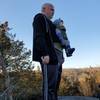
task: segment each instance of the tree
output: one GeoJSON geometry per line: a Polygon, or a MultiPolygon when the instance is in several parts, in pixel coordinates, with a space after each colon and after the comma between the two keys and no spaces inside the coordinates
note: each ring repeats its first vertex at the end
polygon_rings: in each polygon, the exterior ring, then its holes
{"type": "Polygon", "coordinates": [[[24,45],[23,41],[15,40],[17,41],[13,40],[12,40],[11,44],[11,48],[7,55],[6,56],[7,66],[12,69],[18,71],[20,71],[24,69],[30,69],[31,65],[30,57],[31,53],[31,50],[26,50],[28,49],[24,47],[24,45]]]}
{"type": "Polygon", "coordinates": [[[15,40],[16,35],[14,34],[15,35],[8,33],[8,32],[10,28],[7,28],[8,27],[8,23],[6,21],[4,24],[1,25],[5,27],[6,26],[6,28],[5,28],[1,27],[2,32],[1,30],[0,35],[0,48],[1,46],[0,50],[2,53],[4,57],[6,63],[6,67],[10,68],[14,70],[19,70],[26,69],[31,67],[31,63],[32,63],[30,60],[31,50],[27,50],[29,49],[25,48],[25,46],[24,42],[19,40],[15,40]],[[7,23],[7,25],[3,25],[6,23],[7,23]]]}
{"type": "MultiPolygon", "coordinates": [[[[0,25],[0,65],[2,68],[3,73],[5,77],[5,89],[7,90],[3,91],[6,93],[7,91],[8,98],[11,100],[13,100],[12,95],[11,96],[12,91],[10,87],[10,79],[9,74],[6,69],[7,65],[6,67],[6,61],[5,57],[6,59],[6,54],[4,53],[7,53],[10,49],[11,46],[10,39],[7,35],[7,31],[9,30],[8,26],[8,22],[6,20],[6,22],[0,25]]],[[[7,100],[7,96],[5,96],[6,98],[7,100]]]]}
{"type": "Polygon", "coordinates": [[[11,87],[10,80],[9,71],[22,71],[24,69],[30,69],[31,65],[32,62],[30,60],[31,50],[28,50],[28,49],[24,47],[24,42],[19,40],[15,40],[16,35],[14,33],[14,35],[8,32],[11,29],[8,27],[8,23],[6,20],[6,22],[0,25],[0,66],[2,66],[2,70],[5,77],[5,89],[8,89],[7,93],[8,92],[9,99],[12,100],[11,92],[11,88],[9,87],[11,87]]]}

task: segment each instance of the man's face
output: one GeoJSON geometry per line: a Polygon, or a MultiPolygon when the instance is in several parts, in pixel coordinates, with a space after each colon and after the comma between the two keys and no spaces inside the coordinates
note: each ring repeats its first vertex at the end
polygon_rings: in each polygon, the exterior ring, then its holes
{"type": "Polygon", "coordinates": [[[48,18],[51,19],[52,19],[52,18],[54,14],[54,7],[49,5],[45,6],[45,12],[48,18]]]}

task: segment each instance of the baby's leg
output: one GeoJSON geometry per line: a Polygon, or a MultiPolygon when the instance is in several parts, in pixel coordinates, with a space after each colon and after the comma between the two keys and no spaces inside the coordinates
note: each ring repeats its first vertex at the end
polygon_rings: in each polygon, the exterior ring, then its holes
{"type": "Polygon", "coordinates": [[[70,46],[70,42],[68,41],[67,40],[65,50],[67,57],[73,56],[72,55],[75,50],[75,48],[71,48],[70,46]]]}

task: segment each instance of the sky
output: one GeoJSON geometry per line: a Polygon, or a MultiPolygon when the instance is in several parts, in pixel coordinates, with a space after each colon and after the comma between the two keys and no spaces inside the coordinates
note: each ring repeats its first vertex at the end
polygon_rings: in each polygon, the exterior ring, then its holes
{"type": "Polygon", "coordinates": [[[41,5],[47,2],[52,3],[55,7],[55,14],[52,20],[53,21],[56,19],[60,18],[64,20],[64,23],[67,29],[67,34],[70,41],[71,47],[73,47],[76,49],[72,57],[67,58],[64,52],[65,61],[63,65],[64,68],[79,68],[88,67],[93,66],[91,67],[99,66],[100,64],[100,0],[0,0],[0,23],[1,23],[7,20],[9,23],[9,27],[13,29],[10,32],[14,34],[16,33],[16,39],[23,40],[25,44],[25,47],[32,50],[32,41],[33,33],[32,24],[33,18],[37,13],[41,12],[41,5]]]}

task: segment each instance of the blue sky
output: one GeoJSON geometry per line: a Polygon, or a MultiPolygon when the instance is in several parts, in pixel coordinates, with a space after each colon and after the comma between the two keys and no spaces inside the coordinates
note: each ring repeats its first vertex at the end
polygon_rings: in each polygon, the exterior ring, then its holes
{"type": "Polygon", "coordinates": [[[5,22],[3,21],[8,20],[9,22],[9,26],[12,28],[14,28],[9,32],[16,33],[16,38],[24,41],[26,47],[32,50],[32,26],[33,16],[39,12],[40,12],[41,8],[41,5],[46,2],[50,2],[50,3],[54,4],[55,8],[55,14],[53,19],[52,20],[59,18],[61,18],[64,20],[66,28],[67,28],[69,40],[70,40],[71,46],[76,48],[76,50],[72,57],[68,58],[65,57],[65,62],[63,66],[67,68],[75,67],[84,67],[95,66],[100,65],[100,0],[1,0],[0,3],[0,22],[5,22]]]}

